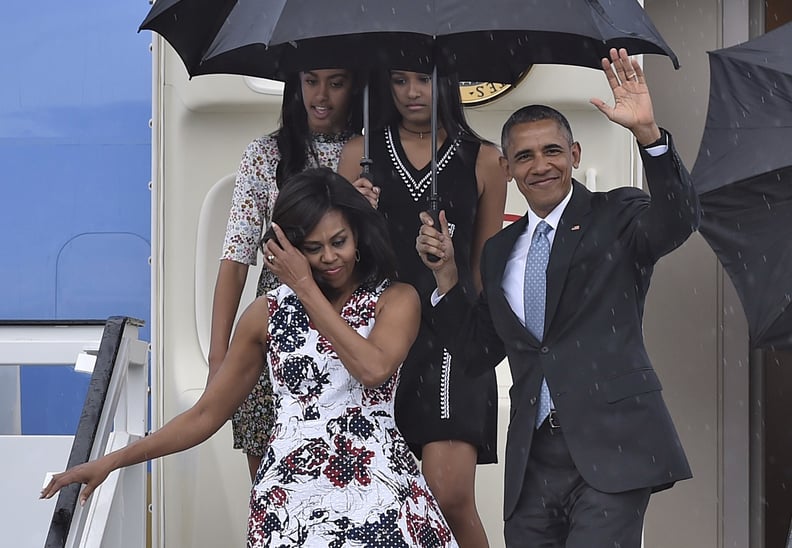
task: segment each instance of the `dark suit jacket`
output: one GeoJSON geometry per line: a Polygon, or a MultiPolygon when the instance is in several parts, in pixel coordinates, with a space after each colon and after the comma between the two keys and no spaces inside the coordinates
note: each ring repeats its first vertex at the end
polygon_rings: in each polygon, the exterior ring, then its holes
{"type": "Polygon", "coordinates": [[[546,377],[569,450],[579,472],[587,483],[602,492],[619,492],[648,487],[658,491],[692,475],[661,393],[661,384],[645,350],[642,332],[644,302],[655,262],[681,244],[699,224],[699,204],[688,173],[678,157],[669,136],[669,152],[656,159],[641,151],[652,199],[641,190],[627,187],[593,194],[575,180],[572,196],[557,227],[547,270],[546,331],[543,341],[536,340],[512,312],[501,286],[505,266],[518,236],[526,229],[527,215],[487,241],[481,262],[483,291],[475,305],[459,285],[449,292],[432,312],[432,324],[454,356],[454,363],[473,373],[496,366],[507,354],[513,381],[505,462],[504,519],[509,519],[520,497],[534,429],[537,398],[542,377],[546,377]]]}

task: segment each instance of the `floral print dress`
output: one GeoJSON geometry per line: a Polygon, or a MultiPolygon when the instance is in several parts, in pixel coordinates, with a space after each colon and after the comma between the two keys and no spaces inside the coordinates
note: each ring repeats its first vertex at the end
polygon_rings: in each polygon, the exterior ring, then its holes
{"type": "MultiPolygon", "coordinates": [[[[267,361],[276,402],[276,422],[251,494],[248,540],[248,548],[271,546],[342,547],[451,547],[457,544],[394,421],[394,398],[399,372],[378,388],[366,388],[350,375],[330,344],[314,327],[296,295],[285,285],[268,293],[269,313],[267,361]]],[[[373,327],[377,299],[388,286],[387,280],[374,289],[358,288],[344,306],[341,315],[360,334],[366,337],[373,327]]]]}
{"type": "MultiPolygon", "coordinates": [[[[280,156],[275,133],[255,139],[247,146],[237,171],[231,207],[228,220],[221,259],[252,265],[256,265],[262,235],[271,221],[274,204],[278,194],[276,174],[280,156]]],[[[266,373],[232,417],[234,448],[241,449],[248,455],[262,456],[273,422],[272,391],[266,373]]],[[[316,133],[312,135],[312,153],[308,155],[308,167],[328,167],[336,171],[343,145],[353,136],[349,131],[338,134],[322,134],[316,133]]],[[[263,265],[258,283],[257,297],[277,287],[281,282],[263,265]]]]}

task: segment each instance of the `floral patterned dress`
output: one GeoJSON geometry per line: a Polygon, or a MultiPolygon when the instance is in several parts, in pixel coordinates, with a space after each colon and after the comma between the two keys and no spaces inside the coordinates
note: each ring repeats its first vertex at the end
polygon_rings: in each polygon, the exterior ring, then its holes
{"type": "MultiPolygon", "coordinates": [[[[260,239],[270,222],[275,201],[278,195],[276,176],[280,155],[275,135],[271,134],[255,139],[247,146],[237,171],[231,207],[228,220],[221,259],[256,266],[260,239]]],[[[272,391],[266,373],[234,415],[232,421],[234,448],[243,450],[247,455],[262,456],[273,422],[272,391]]],[[[338,134],[312,134],[312,152],[308,157],[308,167],[328,167],[336,171],[342,148],[352,135],[349,131],[338,134]]],[[[258,280],[257,297],[281,284],[265,265],[258,280]]]]}
{"type": "MultiPolygon", "coordinates": [[[[252,490],[248,534],[248,548],[271,546],[350,547],[448,547],[457,545],[435,499],[431,493],[394,421],[394,397],[399,375],[398,370],[385,384],[373,389],[366,388],[351,376],[327,340],[316,330],[296,295],[285,285],[268,293],[269,315],[267,362],[276,400],[276,423],[252,490]]],[[[389,284],[387,280],[374,289],[358,288],[344,306],[341,315],[360,334],[366,337],[373,327],[376,301],[389,284]]]]}

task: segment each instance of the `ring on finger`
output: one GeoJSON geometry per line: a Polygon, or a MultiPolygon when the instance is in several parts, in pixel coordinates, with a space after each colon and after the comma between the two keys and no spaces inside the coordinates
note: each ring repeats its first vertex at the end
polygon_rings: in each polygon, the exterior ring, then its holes
{"type": "Polygon", "coordinates": [[[632,73],[629,77],[628,75],[628,79],[633,80],[633,79],[637,80],[638,78],[638,77],[637,73],[632,73]]]}
{"type": "Polygon", "coordinates": [[[272,263],[274,262],[276,257],[275,256],[270,254],[267,257],[268,262],[272,263]]]}

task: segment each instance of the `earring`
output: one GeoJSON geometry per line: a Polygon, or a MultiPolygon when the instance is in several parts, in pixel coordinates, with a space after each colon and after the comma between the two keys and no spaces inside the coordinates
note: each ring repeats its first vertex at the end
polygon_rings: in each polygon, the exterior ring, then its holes
{"type": "Polygon", "coordinates": [[[356,247],[355,252],[355,260],[356,262],[360,262],[360,253],[358,249],[356,247]]]}

